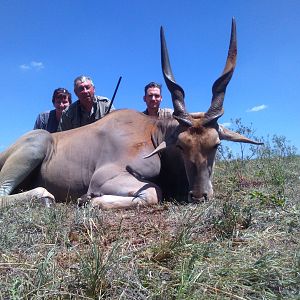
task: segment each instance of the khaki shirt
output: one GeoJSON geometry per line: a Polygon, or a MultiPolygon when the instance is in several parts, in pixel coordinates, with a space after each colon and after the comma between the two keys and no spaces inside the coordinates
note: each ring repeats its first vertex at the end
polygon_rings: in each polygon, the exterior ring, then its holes
{"type": "MultiPolygon", "coordinates": [[[[158,113],[158,118],[171,118],[173,113],[173,109],[167,108],[159,108],[158,113]]],[[[148,113],[147,108],[143,113],[147,115],[148,115],[148,113]]]]}
{"type": "MultiPolygon", "coordinates": [[[[63,131],[79,127],[90,124],[102,118],[106,114],[109,107],[111,101],[107,98],[100,96],[95,96],[94,103],[91,112],[87,112],[83,110],[80,104],[79,100],[70,105],[67,109],[63,111],[58,128],[58,131],[63,131]]],[[[115,109],[112,105],[111,111],[115,109]]]]}

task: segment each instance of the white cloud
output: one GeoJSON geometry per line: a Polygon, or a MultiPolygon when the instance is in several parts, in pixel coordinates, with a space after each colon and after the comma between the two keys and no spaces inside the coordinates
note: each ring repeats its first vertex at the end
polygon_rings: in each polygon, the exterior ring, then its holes
{"type": "Polygon", "coordinates": [[[29,69],[36,70],[40,70],[44,68],[44,64],[42,62],[32,61],[28,64],[23,64],[19,66],[21,70],[31,70],[29,69]]]}
{"type": "Polygon", "coordinates": [[[30,66],[25,64],[23,64],[19,66],[21,68],[19,69],[26,70],[30,69],[30,66]]]}
{"type": "Polygon", "coordinates": [[[257,112],[263,110],[267,108],[267,105],[263,105],[265,104],[262,105],[253,107],[253,108],[247,110],[247,112],[257,112]]]}
{"type": "Polygon", "coordinates": [[[32,68],[38,69],[37,70],[45,68],[44,67],[44,66],[42,62],[39,62],[33,61],[29,64],[33,67],[32,68]]]}

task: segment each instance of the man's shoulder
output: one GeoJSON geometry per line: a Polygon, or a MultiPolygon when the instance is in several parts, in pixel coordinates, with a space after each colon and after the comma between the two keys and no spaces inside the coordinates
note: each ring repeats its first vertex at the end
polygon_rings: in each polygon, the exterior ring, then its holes
{"type": "Polygon", "coordinates": [[[160,118],[171,118],[174,111],[173,109],[169,108],[159,108],[158,114],[160,118]]]}
{"type": "Polygon", "coordinates": [[[106,97],[102,96],[95,95],[96,102],[101,102],[99,101],[103,102],[107,102],[106,103],[110,102],[110,99],[106,97]]]}
{"type": "Polygon", "coordinates": [[[39,120],[44,123],[46,123],[48,121],[50,113],[50,110],[46,111],[45,111],[38,114],[37,119],[38,120],[39,120]]]}
{"type": "Polygon", "coordinates": [[[73,109],[77,108],[78,107],[80,102],[78,101],[80,100],[76,100],[76,101],[69,105],[66,109],[66,110],[73,109]]]}
{"type": "Polygon", "coordinates": [[[63,114],[71,114],[76,110],[78,109],[79,104],[79,100],[78,100],[74,102],[67,107],[63,112],[63,114]]]}
{"type": "Polygon", "coordinates": [[[46,112],[42,112],[38,114],[35,122],[34,129],[46,129],[46,128],[49,118],[51,111],[44,111],[46,112]]]}
{"type": "Polygon", "coordinates": [[[45,116],[49,116],[50,112],[50,110],[46,111],[45,111],[38,114],[38,116],[42,117],[45,116]]]}
{"type": "Polygon", "coordinates": [[[159,110],[163,112],[167,112],[172,113],[174,112],[174,110],[170,108],[160,108],[159,110]]]}

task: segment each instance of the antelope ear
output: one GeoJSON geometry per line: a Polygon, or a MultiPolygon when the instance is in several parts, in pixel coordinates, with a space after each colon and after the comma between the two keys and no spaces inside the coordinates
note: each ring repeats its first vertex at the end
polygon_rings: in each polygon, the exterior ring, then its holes
{"type": "Polygon", "coordinates": [[[262,145],[265,143],[255,141],[248,138],[240,134],[230,130],[221,125],[219,125],[219,131],[218,129],[219,137],[221,140],[225,140],[235,142],[249,143],[258,145],[262,145]]]}
{"type": "Polygon", "coordinates": [[[142,158],[145,158],[143,159],[148,158],[160,152],[166,148],[167,146],[165,141],[161,142],[156,148],[155,150],[154,148],[154,151],[147,155],[142,158]]]}

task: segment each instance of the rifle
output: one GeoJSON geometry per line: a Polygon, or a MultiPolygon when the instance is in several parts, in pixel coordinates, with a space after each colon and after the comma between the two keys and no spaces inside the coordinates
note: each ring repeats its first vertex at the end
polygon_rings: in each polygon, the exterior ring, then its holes
{"type": "Polygon", "coordinates": [[[116,87],[114,91],[114,93],[109,106],[107,111],[106,113],[107,115],[110,111],[115,97],[120,83],[122,78],[122,76],[120,76],[116,87]]]}

